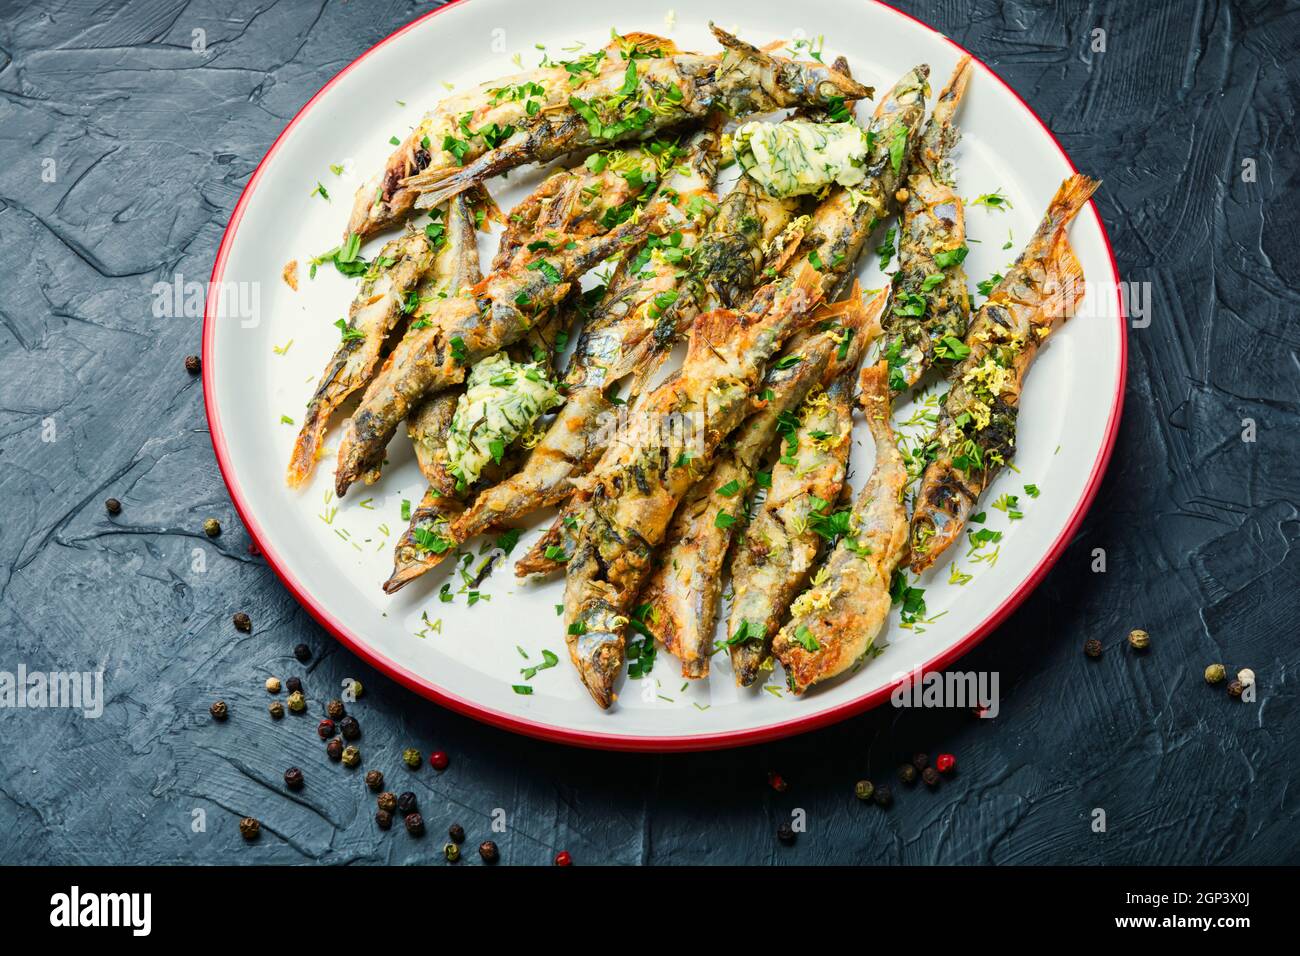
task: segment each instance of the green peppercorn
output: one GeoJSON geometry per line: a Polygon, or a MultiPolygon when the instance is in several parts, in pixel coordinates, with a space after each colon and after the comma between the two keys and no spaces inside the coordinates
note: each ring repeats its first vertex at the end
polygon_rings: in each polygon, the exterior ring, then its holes
{"type": "Polygon", "coordinates": [[[232,619],[234,627],[239,631],[245,633],[251,632],[252,624],[250,616],[246,613],[241,611],[234,614],[232,619]]]}
{"type": "Polygon", "coordinates": [[[285,682],[285,687],[289,693],[301,692],[303,688],[302,682],[300,678],[296,676],[290,676],[285,682]]]}
{"type": "Polygon", "coordinates": [[[363,693],[363,686],[361,682],[356,680],[351,681],[352,698],[354,701],[360,699],[363,693]]]}
{"type": "Polygon", "coordinates": [[[272,719],[279,720],[285,716],[285,709],[283,703],[277,700],[270,703],[268,709],[272,719]]]}
{"type": "Polygon", "coordinates": [[[1131,648],[1139,651],[1146,650],[1150,645],[1150,636],[1148,632],[1142,629],[1133,629],[1128,636],[1128,642],[1131,648]]]}
{"type": "Polygon", "coordinates": [[[395,794],[391,792],[386,791],[379,794],[377,801],[377,806],[381,809],[391,812],[397,809],[397,798],[395,794]]]}
{"type": "Polygon", "coordinates": [[[927,767],[922,773],[922,778],[925,784],[930,787],[936,787],[940,781],[940,776],[937,770],[932,767],[927,767]]]}
{"type": "Polygon", "coordinates": [[[356,746],[350,745],[344,748],[341,755],[341,759],[345,766],[352,768],[359,766],[361,759],[361,755],[359,750],[356,746]]]}
{"type": "Polygon", "coordinates": [[[873,797],[876,804],[883,808],[890,806],[893,801],[892,792],[888,786],[883,785],[875,789],[873,797]]]}
{"type": "Polygon", "coordinates": [[[898,769],[898,776],[901,782],[907,785],[913,785],[917,778],[917,770],[915,766],[909,763],[901,765],[898,769]]]}
{"type": "Polygon", "coordinates": [[[464,828],[460,825],[454,823],[449,827],[448,832],[450,840],[457,844],[463,843],[465,839],[466,835],[464,828]]]}
{"type": "Polygon", "coordinates": [[[245,840],[250,841],[256,840],[260,835],[260,824],[257,819],[250,817],[240,819],[239,828],[241,834],[245,840]]]}
{"type": "Polygon", "coordinates": [[[371,770],[366,773],[365,781],[368,788],[373,792],[378,792],[382,790],[384,779],[382,772],[378,770],[371,770]]]}
{"type": "Polygon", "coordinates": [[[345,716],[339,722],[339,729],[344,739],[350,741],[355,741],[360,737],[361,733],[358,721],[353,716],[345,716]]]}
{"type": "Polygon", "coordinates": [[[392,822],[392,813],[384,809],[378,809],[375,816],[377,825],[383,830],[387,830],[391,828],[392,822]]]}
{"type": "Polygon", "coordinates": [[[421,836],[424,832],[424,823],[421,814],[417,812],[412,812],[405,815],[404,822],[407,832],[413,836],[421,836]]]}
{"type": "Polygon", "coordinates": [[[792,827],[789,823],[783,823],[779,825],[777,833],[778,840],[785,845],[792,845],[795,841],[795,834],[792,827]]]}
{"type": "Polygon", "coordinates": [[[445,858],[450,863],[455,863],[459,861],[461,853],[460,848],[455,842],[448,842],[443,849],[445,858]]]}
{"type": "Polygon", "coordinates": [[[284,772],[284,780],[287,787],[292,790],[298,790],[302,788],[305,782],[303,772],[300,768],[292,767],[284,772]]]}
{"type": "Polygon", "coordinates": [[[287,703],[289,710],[295,713],[302,713],[306,708],[306,703],[304,694],[299,690],[294,692],[289,695],[287,703]]]}
{"type": "Polygon", "coordinates": [[[334,720],[339,720],[345,716],[346,711],[342,701],[337,699],[333,699],[328,702],[326,706],[326,712],[328,717],[334,720]]]}
{"type": "Polygon", "coordinates": [[[422,763],[422,756],[419,750],[413,747],[409,747],[403,750],[402,758],[404,763],[412,769],[419,769],[422,763]]]}
{"type": "Polygon", "coordinates": [[[497,862],[499,858],[499,851],[497,845],[492,841],[485,841],[479,845],[479,854],[484,863],[489,864],[493,864],[497,862]]]}
{"type": "Polygon", "coordinates": [[[1233,698],[1240,699],[1244,690],[1244,686],[1240,680],[1235,678],[1227,684],[1227,689],[1228,695],[1233,698]]]}
{"type": "Polygon", "coordinates": [[[1084,652],[1089,658],[1094,659],[1100,658],[1103,648],[1101,642],[1097,639],[1093,638],[1086,641],[1084,647],[1084,652]]]}
{"type": "Polygon", "coordinates": [[[330,760],[337,762],[342,759],[344,748],[343,742],[337,738],[330,739],[326,746],[326,754],[330,760]]]}
{"type": "Polygon", "coordinates": [[[417,800],[415,792],[406,791],[398,795],[396,804],[398,812],[404,815],[409,814],[417,809],[417,800]]]}
{"type": "Polygon", "coordinates": [[[874,792],[874,786],[872,782],[868,780],[860,780],[855,784],[854,791],[856,797],[860,800],[864,801],[871,800],[874,792]]]}
{"type": "Polygon", "coordinates": [[[203,524],[203,530],[206,535],[211,538],[215,538],[221,534],[222,529],[218,520],[214,518],[207,518],[203,524]]]}
{"type": "Polygon", "coordinates": [[[1216,684],[1222,682],[1226,676],[1226,668],[1221,664],[1212,664],[1207,667],[1204,672],[1204,678],[1207,683],[1212,684],[1216,684]]]}
{"type": "Polygon", "coordinates": [[[218,700],[211,704],[209,710],[213,719],[219,721],[225,721],[228,717],[228,706],[224,700],[218,700]]]}
{"type": "Polygon", "coordinates": [[[107,512],[114,516],[119,515],[122,509],[121,502],[115,498],[110,498],[106,500],[105,505],[107,512]]]}

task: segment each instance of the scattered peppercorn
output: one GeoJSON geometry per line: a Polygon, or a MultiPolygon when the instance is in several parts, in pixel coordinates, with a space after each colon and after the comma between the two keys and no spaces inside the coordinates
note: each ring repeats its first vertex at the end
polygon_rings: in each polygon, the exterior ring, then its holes
{"type": "Polygon", "coordinates": [[[778,792],[786,792],[789,785],[780,774],[773,772],[768,772],[768,782],[771,787],[778,792]]]}
{"type": "Polygon", "coordinates": [[[375,816],[377,825],[383,830],[387,830],[391,828],[392,822],[392,813],[384,809],[378,809],[375,816]]]}
{"type": "Polygon", "coordinates": [[[402,758],[404,763],[409,767],[413,769],[418,769],[422,761],[422,756],[419,750],[415,748],[407,748],[403,750],[402,758]]]}
{"type": "Polygon", "coordinates": [[[391,792],[386,791],[379,794],[377,801],[377,806],[381,809],[391,812],[397,808],[397,796],[391,792]]]}
{"type": "Polygon", "coordinates": [[[892,792],[888,786],[883,785],[875,789],[874,796],[875,803],[883,808],[891,805],[893,801],[892,792]]]}
{"type": "Polygon", "coordinates": [[[355,746],[349,745],[342,750],[341,759],[344,765],[350,768],[354,768],[360,765],[361,759],[361,755],[359,749],[355,746]]]}
{"type": "Polygon", "coordinates": [[[115,516],[121,513],[122,508],[121,503],[118,499],[110,497],[105,501],[105,506],[108,513],[115,516]]]}
{"type": "Polygon", "coordinates": [[[417,798],[415,792],[406,791],[398,795],[396,805],[397,809],[401,814],[405,815],[410,813],[417,809],[417,798]]]}
{"type": "Polygon", "coordinates": [[[327,740],[333,737],[335,733],[335,726],[334,722],[328,719],[322,719],[318,724],[317,733],[320,738],[327,740]]]}
{"type": "Polygon", "coordinates": [[[454,823],[449,827],[448,832],[449,838],[455,843],[459,844],[464,842],[466,835],[464,828],[459,824],[454,823]]]}
{"type": "Polygon", "coordinates": [[[937,770],[941,773],[947,773],[955,768],[955,757],[950,753],[945,753],[939,755],[936,759],[935,765],[937,770]]]}
{"type": "Polygon", "coordinates": [[[484,863],[491,864],[496,863],[499,858],[499,851],[497,845],[492,841],[485,841],[479,845],[479,854],[484,863]]]}
{"type": "Polygon", "coordinates": [[[218,721],[225,721],[228,717],[228,706],[224,700],[218,700],[211,704],[209,709],[212,717],[218,721]]]}
{"type": "Polygon", "coordinates": [[[451,842],[444,845],[444,856],[449,863],[455,863],[459,861],[461,853],[460,848],[456,843],[451,842]]]}
{"type": "Polygon", "coordinates": [[[795,840],[795,834],[792,827],[789,823],[783,823],[778,826],[777,834],[778,840],[785,845],[792,845],[795,840]]]}
{"type": "Polygon", "coordinates": [[[567,851],[560,851],[554,858],[554,865],[564,867],[570,866],[572,862],[571,854],[567,851]]]}
{"type": "Polygon", "coordinates": [[[285,709],[283,703],[277,700],[270,703],[269,708],[269,712],[272,719],[279,720],[285,716],[285,709]]]}
{"type": "Polygon", "coordinates": [[[206,535],[211,538],[215,538],[221,534],[222,529],[218,520],[214,518],[207,518],[203,524],[203,530],[206,535]]]}
{"type": "Polygon", "coordinates": [[[856,797],[860,800],[866,801],[872,799],[874,791],[874,786],[872,782],[868,780],[860,780],[855,784],[854,791],[856,797]]]}
{"type": "Polygon", "coordinates": [[[252,624],[250,617],[246,612],[236,612],[233,616],[233,624],[236,630],[245,633],[251,632],[252,624]]]}
{"type": "Polygon", "coordinates": [[[268,678],[265,683],[265,687],[269,694],[278,694],[281,689],[281,683],[279,679],[273,676],[268,678]]]}
{"type": "Polygon", "coordinates": [[[444,752],[440,751],[436,751],[430,754],[429,763],[434,769],[440,772],[445,770],[449,765],[449,756],[444,752]]]}
{"type": "Polygon", "coordinates": [[[361,682],[351,678],[351,687],[352,695],[351,699],[354,701],[360,699],[363,693],[363,686],[361,682]]]}
{"type": "Polygon", "coordinates": [[[187,355],[184,361],[185,369],[192,374],[197,374],[201,369],[201,361],[198,355],[187,355]]]}
{"type": "Polygon", "coordinates": [[[338,720],[342,718],[346,715],[346,710],[341,700],[333,699],[327,703],[326,708],[327,716],[334,720],[338,720]]]}
{"type": "Polygon", "coordinates": [[[1094,659],[1100,658],[1103,648],[1101,642],[1097,639],[1093,638],[1086,641],[1084,647],[1084,652],[1089,658],[1094,659]]]}
{"type": "Polygon", "coordinates": [[[260,824],[257,819],[250,817],[240,819],[239,828],[241,834],[245,840],[250,841],[256,840],[260,834],[260,824]]]}
{"type": "Polygon", "coordinates": [[[1256,679],[1255,673],[1250,668],[1242,668],[1237,675],[1237,679],[1242,683],[1243,688],[1253,685],[1256,679]]]}
{"type": "Polygon", "coordinates": [[[1227,688],[1228,695],[1233,698],[1239,698],[1242,696],[1244,689],[1242,682],[1238,679],[1234,679],[1228,683],[1227,688]]]}
{"type": "Polygon", "coordinates": [[[383,788],[384,778],[382,772],[378,770],[371,770],[366,773],[365,781],[368,788],[373,792],[378,792],[383,788]]]}
{"type": "Polygon", "coordinates": [[[326,752],[328,757],[333,761],[337,762],[341,760],[344,748],[342,741],[337,738],[330,739],[326,746],[326,752]]]}
{"type": "Polygon", "coordinates": [[[916,782],[918,774],[915,766],[909,763],[901,765],[898,769],[897,774],[901,782],[908,786],[912,785],[916,782]]]}
{"type": "Polygon", "coordinates": [[[416,837],[424,834],[424,824],[422,816],[417,812],[412,812],[405,815],[404,822],[407,832],[416,837]]]}
{"type": "Polygon", "coordinates": [[[925,784],[930,787],[934,787],[938,785],[940,781],[940,776],[938,771],[932,767],[927,767],[922,773],[922,778],[925,784]]]}
{"type": "Polygon", "coordinates": [[[294,647],[293,652],[296,659],[303,663],[310,661],[312,654],[310,647],[304,643],[300,643],[294,647]]]}
{"type": "Polygon", "coordinates": [[[341,733],[345,740],[354,741],[360,737],[361,733],[358,721],[353,716],[345,716],[340,721],[338,726],[341,733]]]}
{"type": "Polygon", "coordinates": [[[304,775],[302,770],[296,767],[292,767],[284,772],[284,780],[287,787],[292,790],[298,790],[302,788],[304,784],[304,775]]]}
{"type": "Polygon", "coordinates": [[[303,712],[306,708],[306,703],[304,694],[299,690],[290,694],[287,701],[288,707],[292,712],[299,713],[303,712]]]}
{"type": "Polygon", "coordinates": [[[291,676],[286,680],[285,685],[286,689],[291,693],[300,692],[304,689],[300,678],[296,676],[291,676]]]}
{"type": "Polygon", "coordinates": [[[1135,650],[1146,650],[1150,644],[1150,636],[1148,632],[1142,629],[1134,629],[1129,633],[1128,638],[1129,645],[1135,650]]]}
{"type": "Polygon", "coordinates": [[[929,764],[929,759],[928,754],[917,752],[913,757],[911,763],[915,770],[919,772],[924,770],[929,764]]]}
{"type": "Polygon", "coordinates": [[[1222,682],[1226,676],[1226,668],[1221,664],[1212,664],[1207,667],[1204,672],[1204,678],[1207,683],[1212,684],[1216,684],[1222,682]]]}

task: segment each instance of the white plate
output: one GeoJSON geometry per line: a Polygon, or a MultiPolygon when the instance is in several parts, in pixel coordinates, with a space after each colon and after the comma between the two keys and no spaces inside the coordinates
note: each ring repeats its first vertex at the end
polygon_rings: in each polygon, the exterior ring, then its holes
{"type": "MultiPolygon", "coordinates": [[[[941,667],[977,642],[1027,594],[1062,551],[1097,488],[1116,433],[1123,391],[1125,342],[1117,279],[1102,223],[1091,205],[1075,221],[1070,235],[1089,285],[1081,313],[1047,343],[1028,377],[1020,415],[1017,466],[997,479],[987,502],[1004,492],[1019,493],[1025,517],[1014,523],[990,507],[989,526],[1005,532],[996,565],[970,564],[962,547],[951,549],[969,584],[948,584],[951,560],[944,560],[921,580],[932,622],[922,630],[901,629],[895,614],[880,639],[885,651],[854,675],[802,697],[735,688],[726,655],[715,656],[711,679],[684,689],[675,660],[661,652],[651,685],[624,684],[617,706],[605,713],[594,706],[569,666],[556,608],[563,582],[520,583],[504,565],[483,585],[491,601],[442,603],[436,595],[455,562],[389,598],[379,589],[389,572],[403,498],[418,502],[424,487],[404,434],[394,441],[382,481],[368,489],[359,485],[341,502],[325,500],[333,477],[328,457],[301,494],[287,489],[282,477],[296,427],[279,423],[282,413],[297,420],[339,335],[333,323],[346,312],[354,287],[330,268],[307,280],[305,260],[338,241],[357,184],[385,161],[391,136],[404,137],[429,104],[456,89],[518,70],[513,55],[535,65],[540,42],[553,54],[578,40],[592,50],[607,42],[610,28],[666,33],[684,49],[715,50],[705,16],[755,43],[825,34],[825,60],[844,53],[857,77],[883,94],[900,74],[918,62],[929,62],[937,91],[963,51],[927,27],[881,4],[803,0],[796,15],[775,0],[721,0],[681,9],[669,29],[670,0],[607,0],[594,16],[576,17],[572,7],[504,0],[474,0],[441,9],[390,36],[341,72],[296,115],[252,177],[232,217],[216,261],[204,330],[204,379],[208,413],[218,460],[239,512],[283,582],[324,626],[373,665],[436,701],[517,731],[590,746],[662,750],[725,746],[773,738],[829,723],[882,701],[901,676],[919,667],[941,667]],[[544,647],[560,654],[561,664],[534,677],[531,697],[514,693],[521,666],[539,662],[544,647]],[[300,292],[293,292],[280,277],[289,259],[303,263],[300,292]],[[333,201],[309,195],[319,179],[333,201]],[[1042,489],[1037,499],[1023,494],[1026,482],[1042,489]],[[345,175],[333,175],[330,163],[345,163],[345,175]]],[[[1048,200],[1072,166],[1047,129],[991,71],[978,64],[958,118],[963,137],[955,156],[960,194],[969,197],[999,189],[1012,200],[1010,212],[970,208],[968,272],[974,282],[1002,269],[1029,237],[1048,200]]],[[[516,203],[539,179],[533,171],[490,184],[504,208],[516,203]]],[[[864,289],[885,285],[873,251],[859,265],[864,289]]],[[[854,462],[855,485],[869,469],[869,454],[854,462]]],[[[527,531],[515,556],[535,538],[527,531]]],[[[767,683],[780,690],[779,670],[767,683]]]]}

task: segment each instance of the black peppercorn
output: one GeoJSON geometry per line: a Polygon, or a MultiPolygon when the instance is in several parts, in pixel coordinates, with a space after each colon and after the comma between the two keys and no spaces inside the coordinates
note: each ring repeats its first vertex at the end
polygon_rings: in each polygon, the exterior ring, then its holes
{"type": "Polygon", "coordinates": [[[187,355],[184,361],[185,369],[192,374],[197,374],[201,369],[201,361],[198,355],[187,355]]]}
{"type": "Polygon", "coordinates": [[[912,756],[911,764],[917,772],[923,771],[929,764],[929,759],[928,754],[918,752],[912,756]]]}
{"type": "Polygon", "coordinates": [[[218,721],[225,721],[228,717],[228,706],[224,700],[218,700],[211,704],[209,709],[212,717],[218,721]]]}
{"type": "Polygon", "coordinates": [[[868,780],[860,780],[855,784],[854,791],[856,797],[860,800],[866,801],[872,799],[874,791],[874,786],[872,782],[868,780]]]}
{"type": "Polygon", "coordinates": [[[792,827],[789,823],[783,823],[778,826],[777,834],[778,840],[785,845],[792,845],[795,840],[795,834],[792,827]]]}
{"type": "Polygon", "coordinates": [[[326,706],[326,710],[327,716],[334,720],[339,720],[346,715],[346,711],[343,702],[337,699],[333,699],[328,702],[326,706]]]}
{"type": "Polygon", "coordinates": [[[257,839],[260,834],[260,825],[259,821],[251,817],[241,818],[239,825],[239,829],[241,834],[245,840],[250,841],[257,839]]]}
{"type": "Polygon", "coordinates": [[[376,813],[375,818],[378,825],[381,829],[386,830],[390,829],[392,822],[392,814],[389,810],[379,809],[376,813]]]}
{"type": "Polygon", "coordinates": [[[940,780],[940,776],[937,770],[932,767],[927,767],[922,774],[922,778],[926,785],[932,788],[938,786],[940,780]]]}
{"type": "Polygon", "coordinates": [[[108,498],[105,503],[105,506],[108,513],[115,516],[119,514],[122,509],[121,502],[115,498],[108,498]]]}
{"type": "Polygon", "coordinates": [[[384,778],[382,772],[378,770],[371,770],[366,773],[365,781],[368,788],[373,792],[378,792],[383,788],[384,778]]]}
{"type": "Polygon", "coordinates": [[[203,530],[206,535],[211,538],[215,538],[221,534],[222,529],[218,520],[214,518],[207,518],[203,524],[203,530]]]}
{"type": "Polygon", "coordinates": [[[241,611],[233,614],[233,623],[235,628],[239,631],[246,633],[251,632],[252,624],[250,616],[246,613],[241,611]]]}
{"type": "Polygon", "coordinates": [[[318,724],[317,733],[320,738],[327,740],[333,737],[335,733],[335,726],[334,722],[328,719],[322,719],[318,724]]]}
{"type": "Polygon", "coordinates": [[[1101,656],[1103,648],[1101,642],[1097,639],[1093,638],[1085,642],[1084,651],[1087,656],[1092,659],[1097,659],[1101,656]]]}
{"type": "Polygon", "coordinates": [[[337,762],[342,759],[344,748],[343,742],[339,738],[334,738],[329,740],[326,746],[326,753],[330,760],[337,762]]]}
{"type": "Polygon", "coordinates": [[[285,682],[285,688],[290,693],[300,692],[304,689],[300,678],[296,676],[290,676],[285,682]]]}
{"type": "Polygon", "coordinates": [[[304,775],[302,769],[293,766],[284,772],[284,780],[287,787],[292,790],[298,790],[302,788],[304,784],[304,775]]]}
{"type": "Polygon", "coordinates": [[[354,741],[360,737],[361,733],[358,721],[353,716],[345,716],[340,720],[338,725],[341,733],[345,740],[354,741]]]}
{"type": "Polygon", "coordinates": [[[312,654],[310,647],[304,643],[300,643],[294,647],[293,652],[296,659],[303,663],[310,661],[312,654]]]}
{"type": "Polygon", "coordinates": [[[421,836],[424,832],[424,823],[421,815],[417,812],[410,812],[404,816],[404,823],[408,833],[414,836],[421,836]]]}
{"type": "Polygon", "coordinates": [[[404,815],[408,814],[416,810],[417,806],[417,799],[415,793],[408,791],[400,793],[397,799],[397,811],[404,815]]]}
{"type": "Polygon", "coordinates": [[[876,788],[873,795],[874,800],[877,805],[883,808],[891,805],[893,801],[892,792],[888,786],[883,785],[876,788]]]}
{"type": "Polygon", "coordinates": [[[492,841],[485,841],[479,845],[479,854],[484,863],[491,864],[496,863],[499,858],[499,851],[497,845],[492,841]]]}
{"type": "Polygon", "coordinates": [[[377,798],[377,806],[381,809],[391,812],[397,809],[397,796],[391,792],[386,791],[379,794],[377,798]]]}
{"type": "Polygon", "coordinates": [[[1237,698],[1241,698],[1244,691],[1244,686],[1241,680],[1234,679],[1227,684],[1227,691],[1230,697],[1237,698]]]}
{"type": "Polygon", "coordinates": [[[278,720],[283,718],[285,714],[285,709],[283,703],[279,701],[274,701],[269,704],[269,712],[272,719],[278,720]]]}
{"type": "Polygon", "coordinates": [[[452,824],[448,830],[449,837],[453,843],[459,844],[464,842],[466,835],[464,828],[459,824],[452,824]]]}

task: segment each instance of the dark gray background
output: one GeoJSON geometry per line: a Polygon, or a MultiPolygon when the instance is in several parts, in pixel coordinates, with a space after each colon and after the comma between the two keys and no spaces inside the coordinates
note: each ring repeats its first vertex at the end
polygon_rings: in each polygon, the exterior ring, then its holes
{"type": "Polygon", "coordinates": [[[878,711],[803,738],[725,753],[677,756],[609,755],[534,742],[446,712],[372,672],[315,626],[248,546],[213,459],[198,382],[181,364],[200,344],[200,320],[153,318],[149,288],[176,275],[205,281],[226,221],[254,166],[291,117],[325,81],[373,43],[429,7],[405,2],[103,2],[50,2],[0,5],[0,669],[105,669],[108,705],[99,721],[60,711],[0,710],[0,862],[415,862],[437,860],[440,841],[377,832],[360,779],[326,760],[307,720],[269,721],[262,677],[304,673],[315,709],[345,675],[364,681],[362,752],[398,786],[417,790],[434,836],[455,819],[483,840],[493,808],[505,810],[510,830],[496,837],[508,863],[544,863],[564,847],[581,863],[1264,863],[1300,860],[1297,717],[1298,415],[1296,182],[1297,6],[1275,2],[1059,3],[970,0],[901,4],[993,65],[1051,126],[1080,169],[1106,181],[1097,199],[1125,279],[1152,284],[1152,324],[1131,331],[1126,412],[1110,472],[1074,543],[1037,591],[962,666],[1001,671],[1002,715],[990,722],[959,712],[878,711]],[[889,813],[853,799],[856,778],[887,779],[913,750],[956,753],[961,772],[935,792],[901,788],[889,813]],[[1201,681],[1213,660],[1257,670],[1260,701],[1239,705],[1201,681]],[[406,743],[451,754],[448,772],[407,774],[395,758],[406,743]],[[809,831],[790,849],[773,836],[794,807],[807,811],[809,831]],[[1154,649],[1140,660],[1122,646],[1132,626],[1150,630],[1154,649]],[[297,763],[310,780],[302,796],[285,795],[279,774],[297,763]],[[267,829],[257,846],[240,841],[236,820],[255,814],[267,829]],[[206,707],[218,695],[232,704],[232,722],[213,725],[206,707]],[[244,608],[256,622],[252,636],[233,631],[230,614],[244,608]],[[215,514],[227,532],[208,542],[199,526],[215,514]],[[289,653],[300,640],[317,651],[305,669],[289,653]],[[1089,636],[1107,645],[1099,663],[1080,653],[1089,636]],[[190,52],[193,28],[207,30],[208,55],[190,52]],[[1094,547],[1107,549],[1108,573],[1088,570],[1094,547]],[[1107,810],[1108,832],[1090,831],[1094,807],[1107,810]],[[1106,53],[1089,51],[1093,28],[1106,29],[1106,53]],[[101,502],[115,494],[125,506],[111,521],[101,502]],[[1244,158],[1257,161],[1257,182],[1240,180],[1244,158]],[[207,550],[207,572],[192,571],[193,548],[207,550]],[[191,832],[194,809],[207,810],[207,832],[191,832]],[[784,794],[766,786],[769,770],[790,781],[784,794]],[[1243,418],[1257,422],[1257,442],[1241,441],[1243,418]],[[57,181],[41,180],[44,158],[56,160],[57,181]],[[55,442],[42,441],[43,420],[54,420],[55,442]]]}

